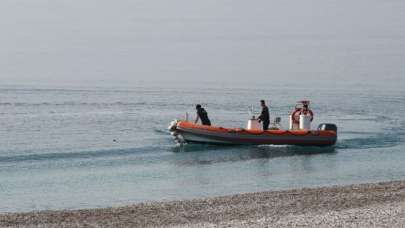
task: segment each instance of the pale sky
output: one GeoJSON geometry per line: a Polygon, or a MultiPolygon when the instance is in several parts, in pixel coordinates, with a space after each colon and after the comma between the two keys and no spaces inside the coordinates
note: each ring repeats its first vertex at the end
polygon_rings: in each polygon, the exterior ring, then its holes
{"type": "Polygon", "coordinates": [[[88,84],[104,82],[114,82],[134,84],[140,81],[217,81],[230,82],[234,81],[285,82],[302,80],[334,82],[351,80],[359,82],[376,81],[383,83],[404,84],[405,70],[405,0],[266,0],[249,1],[243,0],[119,0],[1,0],[0,5],[0,78],[4,84],[41,82],[62,83],[70,82],[88,84]]]}

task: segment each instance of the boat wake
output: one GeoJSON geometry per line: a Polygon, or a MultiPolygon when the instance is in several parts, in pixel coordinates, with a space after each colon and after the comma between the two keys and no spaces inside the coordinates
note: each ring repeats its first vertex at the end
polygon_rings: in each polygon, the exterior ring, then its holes
{"type": "Polygon", "coordinates": [[[20,162],[31,161],[38,161],[61,160],[65,160],[72,159],[70,160],[79,159],[94,159],[102,157],[115,157],[126,156],[136,154],[150,153],[155,151],[162,150],[162,147],[143,147],[141,148],[136,148],[114,149],[110,149],[89,151],[67,152],[52,153],[30,154],[24,155],[20,155],[0,156],[0,163],[20,162]]]}
{"type": "Polygon", "coordinates": [[[404,136],[405,132],[403,127],[396,127],[384,129],[384,133],[356,133],[355,136],[361,135],[364,137],[357,137],[345,139],[338,140],[336,147],[339,149],[362,149],[383,148],[394,147],[401,144],[402,139],[400,138],[404,136]]]}

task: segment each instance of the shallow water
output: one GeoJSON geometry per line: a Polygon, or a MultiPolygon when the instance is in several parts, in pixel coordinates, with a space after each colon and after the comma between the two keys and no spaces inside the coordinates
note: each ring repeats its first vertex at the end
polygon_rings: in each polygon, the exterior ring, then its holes
{"type": "Polygon", "coordinates": [[[145,86],[120,88],[98,87],[89,88],[33,86],[1,86],[0,91],[0,193],[0,212],[103,207],[150,201],[197,198],[247,192],[286,189],[292,188],[383,181],[403,179],[405,174],[404,158],[404,145],[405,122],[402,118],[405,111],[405,95],[402,89],[381,90],[372,86],[360,90],[355,86],[304,89],[288,86],[276,86],[270,90],[262,86],[234,87],[209,86],[205,88],[145,86]],[[194,103],[204,103],[214,124],[230,127],[244,127],[248,117],[247,108],[254,103],[258,112],[258,99],[271,100],[271,117],[282,116],[283,126],[287,126],[286,117],[297,99],[310,98],[315,115],[314,126],[323,122],[337,123],[339,130],[339,139],[335,147],[261,146],[245,146],[175,145],[166,128],[171,119],[183,117],[186,110],[194,118],[194,103]]]}

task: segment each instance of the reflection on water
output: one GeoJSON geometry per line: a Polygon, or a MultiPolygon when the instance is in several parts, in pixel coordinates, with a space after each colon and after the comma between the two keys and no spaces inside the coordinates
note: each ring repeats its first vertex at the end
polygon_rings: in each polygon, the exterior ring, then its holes
{"type": "Polygon", "coordinates": [[[283,157],[304,155],[308,156],[311,155],[331,153],[330,154],[336,153],[335,147],[319,147],[297,146],[274,146],[270,145],[252,146],[224,146],[210,145],[188,144],[175,146],[172,150],[177,153],[179,159],[175,162],[180,165],[195,165],[197,164],[204,165],[225,162],[231,162],[258,159],[270,159],[278,157],[283,157]]]}

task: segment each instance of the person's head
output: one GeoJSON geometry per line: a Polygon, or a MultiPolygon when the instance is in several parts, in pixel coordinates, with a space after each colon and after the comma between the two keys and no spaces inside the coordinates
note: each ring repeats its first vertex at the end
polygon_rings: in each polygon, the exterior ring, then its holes
{"type": "Polygon", "coordinates": [[[199,104],[197,104],[196,107],[197,110],[201,109],[203,107],[199,104]]]}
{"type": "Polygon", "coordinates": [[[265,101],[263,100],[260,101],[262,107],[266,106],[265,101]]]}

